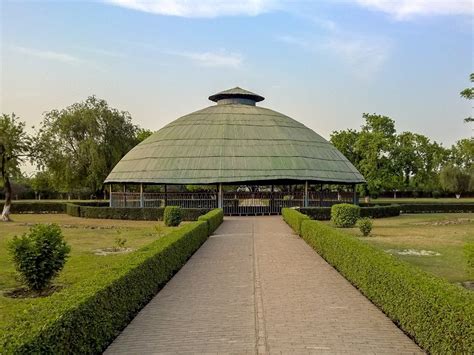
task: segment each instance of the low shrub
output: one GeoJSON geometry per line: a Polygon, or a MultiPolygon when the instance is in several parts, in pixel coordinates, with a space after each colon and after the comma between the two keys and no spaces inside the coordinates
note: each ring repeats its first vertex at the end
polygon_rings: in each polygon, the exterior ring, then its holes
{"type": "Polygon", "coordinates": [[[69,203],[67,203],[66,206],[66,214],[67,214],[74,217],[81,217],[81,213],[80,212],[81,206],[77,204],[69,203]]]}
{"type": "Polygon", "coordinates": [[[198,220],[200,221],[204,221],[207,223],[208,227],[208,234],[212,234],[220,225],[223,221],[224,217],[224,214],[223,209],[218,208],[220,209],[215,209],[211,211],[206,214],[199,217],[198,220]]]}
{"type": "Polygon", "coordinates": [[[293,231],[294,229],[299,235],[300,233],[300,228],[303,220],[307,220],[311,219],[308,216],[301,213],[298,210],[290,208],[283,208],[282,211],[282,216],[285,222],[292,227],[293,231]]]}
{"type": "Polygon", "coordinates": [[[166,206],[164,210],[164,213],[163,220],[166,226],[178,226],[181,222],[182,218],[181,213],[181,208],[177,206],[166,206]]]}
{"type": "Polygon", "coordinates": [[[365,218],[360,218],[357,222],[359,229],[363,236],[367,236],[371,233],[373,226],[372,220],[370,218],[364,217],[365,218]]]}
{"type": "Polygon", "coordinates": [[[119,266],[100,270],[89,278],[71,287],[66,288],[31,306],[28,312],[18,312],[0,339],[0,353],[37,354],[58,354],[75,353],[86,354],[101,353],[107,346],[147,303],[185,263],[198,248],[204,243],[208,236],[208,228],[205,222],[200,221],[187,224],[144,247],[128,255],[119,266]]]}
{"type": "Polygon", "coordinates": [[[39,224],[30,228],[29,232],[25,233],[22,237],[15,236],[9,243],[9,250],[12,256],[13,262],[23,281],[29,288],[35,291],[41,291],[45,289],[64,266],[70,250],[70,248],[64,240],[60,227],[55,224],[39,224]]]}
{"type": "Polygon", "coordinates": [[[455,353],[471,355],[474,351],[474,293],[431,275],[341,231],[317,221],[304,220],[301,225],[301,235],[303,239],[376,305],[382,309],[399,327],[413,338],[427,352],[435,354],[455,353]]]}
{"type": "Polygon", "coordinates": [[[353,227],[356,223],[360,215],[360,207],[355,205],[342,203],[343,204],[336,204],[331,207],[331,221],[336,227],[343,228],[353,227]]]}

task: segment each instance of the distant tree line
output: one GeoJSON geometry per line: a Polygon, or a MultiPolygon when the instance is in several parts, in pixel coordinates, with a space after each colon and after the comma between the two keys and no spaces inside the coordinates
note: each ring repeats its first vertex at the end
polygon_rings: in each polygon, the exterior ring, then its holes
{"type": "Polygon", "coordinates": [[[360,130],[346,130],[332,132],[330,141],[348,158],[367,180],[367,184],[360,187],[362,195],[377,196],[381,194],[401,194],[416,197],[420,194],[436,197],[443,193],[461,194],[474,191],[474,138],[460,139],[452,147],[447,148],[423,135],[411,132],[396,133],[394,120],[386,116],[374,114],[363,114],[364,123],[360,130]]]}

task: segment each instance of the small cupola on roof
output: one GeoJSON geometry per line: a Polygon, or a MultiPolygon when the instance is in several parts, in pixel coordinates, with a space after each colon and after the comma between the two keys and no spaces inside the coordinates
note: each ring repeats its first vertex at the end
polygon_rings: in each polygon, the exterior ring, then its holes
{"type": "Polygon", "coordinates": [[[239,87],[234,88],[230,89],[217,93],[213,95],[209,96],[209,100],[216,102],[218,105],[233,104],[239,104],[255,106],[256,102],[264,101],[264,97],[259,95],[243,89],[239,87]]]}

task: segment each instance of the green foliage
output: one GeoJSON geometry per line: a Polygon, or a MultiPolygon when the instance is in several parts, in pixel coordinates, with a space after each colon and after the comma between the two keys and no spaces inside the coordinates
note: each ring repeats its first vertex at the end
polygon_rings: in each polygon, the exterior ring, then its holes
{"type": "MultiPolygon", "coordinates": [[[[99,202],[98,205],[88,205],[84,203],[70,203],[68,208],[66,206],[66,213],[72,216],[88,218],[112,219],[133,220],[151,220],[149,221],[163,220],[164,208],[121,208],[107,207],[109,203],[103,203],[99,202]]],[[[210,210],[206,208],[183,208],[181,211],[182,220],[189,221],[196,221],[198,217],[208,212],[210,210]]]]}
{"type": "Polygon", "coordinates": [[[360,207],[355,205],[349,204],[336,204],[331,207],[331,221],[336,227],[343,228],[353,227],[356,223],[360,215],[360,207]]]}
{"type": "Polygon", "coordinates": [[[300,233],[300,229],[301,225],[304,220],[309,220],[310,218],[306,215],[301,213],[297,210],[292,208],[282,208],[282,216],[285,222],[292,227],[292,229],[296,231],[299,235],[300,233]]]}
{"type": "Polygon", "coordinates": [[[1,218],[1,220],[8,221],[9,218],[12,194],[12,189],[10,180],[12,177],[21,175],[20,172],[20,164],[25,161],[25,156],[29,154],[30,150],[30,139],[25,130],[25,123],[18,121],[18,117],[13,113],[10,115],[2,114],[0,117],[0,179],[5,195],[5,202],[1,218]]]}
{"type": "Polygon", "coordinates": [[[209,235],[213,233],[222,223],[224,218],[224,214],[223,209],[217,208],[219,209],[214,209],[207,213],[207,214],[203,215],[198,218],[199,221],[204,221],[207,223],[208,227],[208,233],[209,235]]]}
{"type": "Polygon", "coordinates": [[[412,204],[404,203],[399,205],[402,213],[451,213],[474,212],[474,204],[466,203],[426,203],[412,204]]]}
{"type": "MultiPolygon", "coordinates": [[[[394,204],[393,205],[375,206],[370,205],[366,206],[360,208],[360,217],[379,218],[392,217],[400,215],[400,205],[394,204]]],[[[304,214],[309,216],[313,220],[331,220],[331,207],[308,207],[306,208],[299,208],[299,211],[304,214]]]]}
{"type": "Polygon", "coordinates": [[[471,177],[468,172],[458,167],[454,166],[445,166],[441,171],[440,176],[440,180],[441,186],[445,191],[453,193],[460,194],[465,192],[469,190],[469,186],[471,177]]]}
{"type": "Polygon", "coordinates": [[[118,250],[124,249],[127,241],[127,239],[119,237],[118,236],[115,240],[115,249],[118,250]]]}
{"type": "Polygon", "coordinates": [[[469,354],[474,353],[474,294],[470,292],[424,272],[339,230],[333,228],[320,222],[304,220],[301,225],[301,235],[303,239],[376,305],[382,309],[401,329],[414,338],[417,343],[429,353],[438,354],[450,353],[469,354]]]}
{"type": "MultiPolygon", "coordinates": [[[[472,86],[470,87],[465,89],[460,92],[460,96],[468,100],[473,100],[474,98],[474,87],[472,86]]],[[[470,117],[465,118],[464,120],[466,123],[474,121],[474,118],[470,116],[470,117]]],[[[474,83],[474,73],[471,73],[470,76],[470,82],[473,83],[474,83]]]]}
{"type": "Polygon", "coordinates": [[[106,177],[119,160],[147,134],[132,123],[130,114],[110,107],[106,101],[92,96],[87,98],[84,102],[76,103],[62,110],[55,110],[45,113],[43,121],[35,139],[34,150],[36,161],[39,166],[46,169],[51,175],[54,186],[58,191],[72,192],[87,189],[91,194],[101,190],[106,177]]]}
{"type": "Polygon", "coordinates": [[[163,219],[166,226],[177,226],[181,223],[182,217],[181,208],[178,206],[166,206],[164,210],[164,214],[163,219]]]}
{"type": "Polygon", "coordinates": [[[371,218],[365,217],[364,218],[360,218],[357,222],[357,227],[358,225],[359,229],[363,236],[367,236],[370,235],[371,231],[372,231],[373,225],[371,218]]]}
{"type": "Polygon", "coordinates": [[[64,240],[59,226],[55,224],[45,225],[41,223],[31,228],[29,232],[20,237],[15,236],[9,244],[9,249],[16,269],[20,274],[22,279],[29,288],[36,291],[40,291],[46,288],[63,267],[70,251],[70,248],[64,240]]]}
{"type": "Polygon", "coordinates": [[[0,340],[0,353],[36,354],[45,353],[79,353],[84,354],[101,353],[116,336],[183,265],[208,237],[206,222],[194,222],[185,225],[150,244],[126,256],[120,267],[111,272],[107,270],[99,270],[89,278],[81,282],[74,288],[66,289],[52,295],[34,307],[34,311],[17,314],[10,327],[0,340]]]}

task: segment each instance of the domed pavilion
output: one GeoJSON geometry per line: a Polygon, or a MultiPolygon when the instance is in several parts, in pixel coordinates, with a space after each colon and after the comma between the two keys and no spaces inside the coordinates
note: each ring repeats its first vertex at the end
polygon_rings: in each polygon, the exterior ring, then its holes
{"type": "Polygon", "coordinates": [[[342,202],[357,203],[355,184],[365,183],[364,178],[342,153],[321,136],[297,121],[283,114],[257,105],[264,97],[237,87],[209,96],[216,104],[176,119],[130,150],[113,169],[105,181],[110,187],[110,206],[115,207],[162,207],[166,205],[176,205],[186,208],[206,208],[223,207],[226,214],[279,214],[282,207],[327,206],[342,202]]]}

